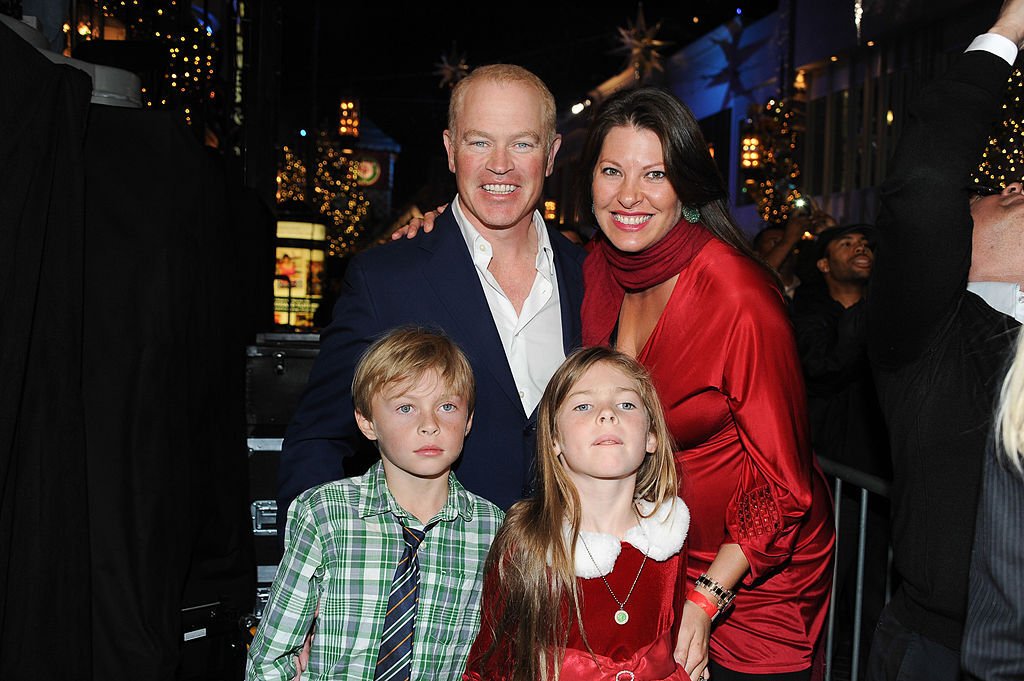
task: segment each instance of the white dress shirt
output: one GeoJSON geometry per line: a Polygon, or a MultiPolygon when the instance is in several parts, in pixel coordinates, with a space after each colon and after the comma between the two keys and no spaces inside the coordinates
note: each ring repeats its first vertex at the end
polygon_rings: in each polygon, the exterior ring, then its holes
{"type": "Polygon", "coordinates": [[[999,282],[968,282],[967,290],[981,297],[984,302],[997,311],[1014,318],[1019,322],[1024,323],[1024,295],[1019,284],[999,282]]]}
{"type": "Polygon", "coordinates": [[[533,213],[533,225],[537,235],[536,273],[532,287],[519,315],[493,275],[488,269],[493,253],[491,245],[475,228],[465,216],[457,196],[452,204],[453,213],[468,247],[510,367],[526,415],[530,415],[537,405],[550,378],[565,358],[563,340],[559,293],[553,252],[545,223],[538,211],[533,213]]]}
{"type": "Polygon", "coordinates": [[[1001,58],[1012,66],[1014,63],[1019,50],[1016,44],[1011,40],[1002,35],[991,33],[986,33],[976,37],[964,52],[977,50],[986,51],[991,53],[1001,58]]]}

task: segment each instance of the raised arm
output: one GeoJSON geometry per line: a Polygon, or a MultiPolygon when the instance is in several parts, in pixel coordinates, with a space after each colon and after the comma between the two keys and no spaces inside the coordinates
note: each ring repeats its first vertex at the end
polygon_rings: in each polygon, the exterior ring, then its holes
{"type": "Polygon", "coordinates": [[[778,271],[795,246],[801,240],[803,233],[810,227],[810,215],[791,215],[785,226],[782,239],[764,256],[765,262],[778,271]]]}
{"type": "MultiPolygon", "coordinates": [[[[968,187],[971,169],[978,160],[989,129],[998,112],[1001,95],[1005,89],[1011,65],[987,46],[964,53],[948,72],[924,88],[909,109],[905,125],[890,166],[890,173],[880,189],[881,209],[877,226],[883,237],[872,277],[869,322],[869,347],[878,366],[893,369],[921,355],[965,291],[971,259],[972,220],[970,216],[968,187]]],[[[1012,56],[1024,37],[1024,0],[1007,1],[992,31],[1012,56]]]]}

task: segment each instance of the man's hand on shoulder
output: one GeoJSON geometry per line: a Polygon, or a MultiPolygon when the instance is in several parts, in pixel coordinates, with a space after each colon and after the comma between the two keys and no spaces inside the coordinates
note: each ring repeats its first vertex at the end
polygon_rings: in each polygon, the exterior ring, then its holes
{"type": "Polygon", "coordinates": [[[433,229],[436,218],[446,210],[449,204],[442,204],[434,211],[430,211],[422,217],[415,217],[391,234],[391,240],[398,240],[404,237],[408,239],[414,238],[421,230],[425,233],[430,233],[433,229]]]}

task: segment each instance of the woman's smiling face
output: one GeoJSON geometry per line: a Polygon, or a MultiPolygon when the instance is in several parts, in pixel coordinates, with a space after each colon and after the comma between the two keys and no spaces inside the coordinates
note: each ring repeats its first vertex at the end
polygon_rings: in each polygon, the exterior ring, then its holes
{"type": "Polygon", "coordinates": [[[611,129],[605,137],[592,178],[593,209],[602,232],[617,249],[627,252],[643,251],[656,243],[670,231],[681,218],[682,205],[667,176],[661,141],[653,131],[628,126],[619,126],[611,129]]]}

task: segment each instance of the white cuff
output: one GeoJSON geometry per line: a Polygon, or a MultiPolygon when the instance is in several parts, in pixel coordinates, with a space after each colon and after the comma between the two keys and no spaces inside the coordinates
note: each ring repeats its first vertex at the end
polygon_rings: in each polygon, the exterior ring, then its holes
{"type": "Polygon", "coordinates": [[[1017,58],[1018,48],[1016,44],[1011,40],[1002,35],[991,33],[986,33],[975,38],[970,45],[966,48],[965,52],[979,50],[989,52],[1001,58],[1012,66],[1017,58]]]}

